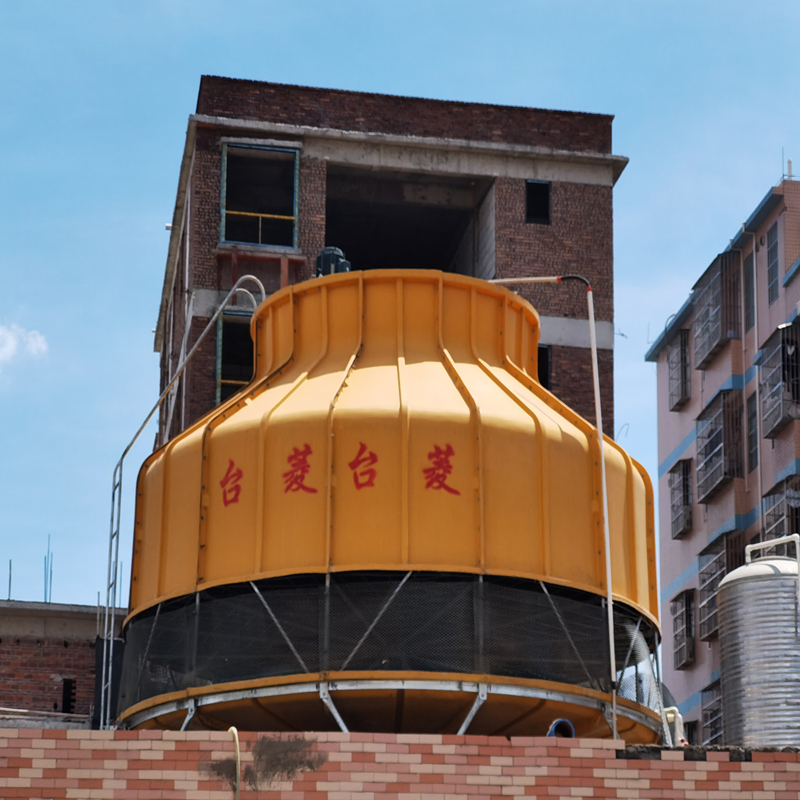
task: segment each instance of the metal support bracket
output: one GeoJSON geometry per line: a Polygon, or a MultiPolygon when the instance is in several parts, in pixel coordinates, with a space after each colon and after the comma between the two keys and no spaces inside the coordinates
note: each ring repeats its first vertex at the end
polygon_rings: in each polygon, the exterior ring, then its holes
{"type": "Polygon", "coordinates": [[[481,683],[478,687],[478,694],[467,716],[464,720],[458,731],[458,735],[464,735],[472,722],[478,711],[485,701],[488,694],[488,688],[486,684],[481,683]]]}
{"type": "Polygon", "coordinates": [[[319,685],[319,694],[321,699],[331,713],[338,725],[341,732],[349,733],[349,731],[330,696],[327,682],[321,682],[319,685]]]}
{"type": "Polygon", "coordinates": [[[190,698],[189,705],[186,716],[184,720],[180,729],[182,731],[186,731],[188,727],[196,713],[198,706],[196,698],[190,698]]]}

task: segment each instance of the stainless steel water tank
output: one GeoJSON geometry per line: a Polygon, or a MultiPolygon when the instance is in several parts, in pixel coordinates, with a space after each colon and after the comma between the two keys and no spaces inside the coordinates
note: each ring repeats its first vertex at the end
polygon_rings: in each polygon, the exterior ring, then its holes
{"type": "Polygon", "coordinates": [[[721,677],[723,710],[724,744],[731,746],[800,746],[800,630],[798,626],[798,568],[796,559],[772,557],[757,560],[735,570],[724,578],[719,587],[719,630],[721,649],[721,677]]]}

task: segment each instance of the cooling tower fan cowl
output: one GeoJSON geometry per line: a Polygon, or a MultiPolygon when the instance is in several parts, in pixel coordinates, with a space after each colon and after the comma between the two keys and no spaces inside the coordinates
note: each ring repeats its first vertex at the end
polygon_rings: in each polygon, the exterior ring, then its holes
{"type": "MultiPolygon", "coordinates": [[[[130,608],[119,704],[121,726],[137,727],[323,731],[340,729],[421,733],[544,734],[555,719],[568,718],[579,736],[610,737],[611,674],[606,619],[605,553],[601,493],[600,446],[596,429],[541,386],[537,378],[539,319],[535,309],[513,293],[484,281],[430,270],[380,270],[334,275],[283,288],[260,305],[251,319],[256,375],[250,384],[151,455],[138,477],[130,608]]],[[[604,448],[607,471],[620,735],[630,742],[657,742],[661,728],[656,648],[659,641],[652,487],[644,469],[608,438],[604,448]]]]}

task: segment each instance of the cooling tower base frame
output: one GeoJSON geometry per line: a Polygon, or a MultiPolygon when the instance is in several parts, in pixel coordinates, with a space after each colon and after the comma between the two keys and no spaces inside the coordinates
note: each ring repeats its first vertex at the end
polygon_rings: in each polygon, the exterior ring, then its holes
{"type": "MultiPolygon", "coordinates": [[[[451,721],[450,730],[440,731],[446,733],[472,733],[505,735],[504,731],[489,731],[479,723],[478,713],[486,700],[486,706],[503,698],[521,698],[537,702],[531,710],[563,714],[565,708],[571,708],[586,720],[594,720],[593,736],[610,736],[609,720],[611,696],[591,690],[545,681],[528,681],[517,683],[481,681],[454,679],[354,678],[339,679],[316,675],[314,680],[282,685],[263,685],[263,681],[253,681],[249,687],[204,692],[195,690],[190,695],[175,699],[155,698],[138,704],[123,714],[119,725],[124,728],[213,729],[226,725],[242,708],[275,700],[305,695],[316,700],[321,708],[327,706],[331,724],[326,730],[334,730],[343,728],[348,726],[347,699],[358,694],[395,693],[432,693],[459,696],[463,712],[451,721]]],[[[661,721],[657,713],[631,701],[619,700],[618,710],[621,736],[627,741],[656,742],[661,734],[661,721]]],[[[357,724],[351,730],[363,730],[357,724]]]]}

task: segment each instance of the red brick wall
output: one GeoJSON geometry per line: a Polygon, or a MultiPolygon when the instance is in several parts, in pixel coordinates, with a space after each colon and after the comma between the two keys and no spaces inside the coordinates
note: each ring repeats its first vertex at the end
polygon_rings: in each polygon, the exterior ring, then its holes
{"type": "MultiPolygon", "coordinates": [[[[498,278],[577,273],[587,278],[592,284],[596,319],[613,321],[613,220],[611,187],[554,182],[551,186],[551,225],[530,224],[525,222],[525,180],[496,178],[496,270],[498,278]]],[[[585,288],[576,282],[568,284],[519,287],[518,293],[528,299],[542,315],[587,318],[585,288]]]]}
{"type": "MultiPolygon", "coordinates": [[[[703,800],[796,800],[800,791],[800,753],[689,748],[685,751],[631,748],[615,741],[460,736],[368,734],[303,734],[270,736],[266,748],[262,749],[263,734],[241,733],[242,775],[258,774],[256,791],[242,779],[241,800],[374,800],[466,800],[470,798],[540,797],[681,798],[703,800]],[[300,767],[296,776],[268,781],[279,768],[300,767]],[[254,748],[269,752],[262,769],[254,769],[254,748]]],[[[119,800],[233,800],[232,786],[218,773],[236,775],[232,735],[220,732],[109,732],[30,730],[0,730],[0,795],[5,799],[115,798],[119,800]]]]}
{"type": "Polygon", "coordinates": [[[612,116],[473,103],[464,103],[295,86],[210,76],[202,76],[197,105],[198,114],[328,128],[392,134],[533,145],[563,150],[610,153],[612,116]]]}
{"type": "Polygon", "coordinates": [[[3,637],[0,641],[0,706],[45,711],[62,711],[62,680],[69,677],[75,681],[76,700],[73,712],[77,714],[90,714],[94,696],[95,650],[94,641],[23,637],[3,637]]]}
{"type": "Polygon", "coordinates": [[[298,208],[298,246],[307,258],[307,267],[298,274],[299,281],[314,278],[316,254],[325,246],[327,166],[326,161],[301,156],[300,169],[298,208]]]}
{"type": "MultiPolygon", "coordinates": [[[[596,424],[595,414],[593,380],[590,349],[556,346],[551,346],[551,391],[568,406],[593,424],[596,424]]],[[[601,391],[601,404],[603,420],[603,431],[606,436],[614,438],[613,371],[613,350],[598,350],[598,367],[601,391]]]]}

